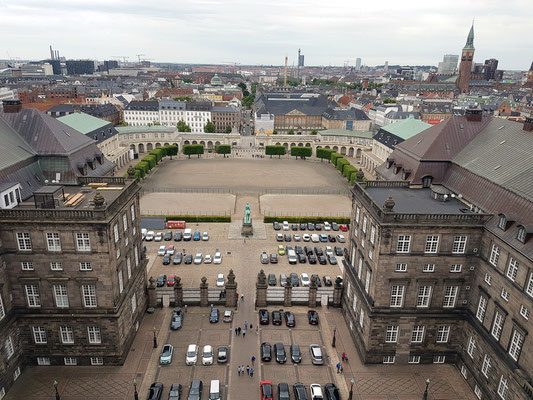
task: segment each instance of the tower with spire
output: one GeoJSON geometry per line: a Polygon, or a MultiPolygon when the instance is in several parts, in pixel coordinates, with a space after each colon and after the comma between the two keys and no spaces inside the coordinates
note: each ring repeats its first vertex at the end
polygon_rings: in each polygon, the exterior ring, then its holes
{"type": "Polygon", "coordinates": [[[467,39],[465,46],[463,47],[460,65],[459,68],[459,75],[457,81],[457,87],[461,93],[465,93],[469,91],[469,86],[471,75],[473,59],[475,50],[474,45],[474,25],[473,22],[469,33],[467,39]]]}

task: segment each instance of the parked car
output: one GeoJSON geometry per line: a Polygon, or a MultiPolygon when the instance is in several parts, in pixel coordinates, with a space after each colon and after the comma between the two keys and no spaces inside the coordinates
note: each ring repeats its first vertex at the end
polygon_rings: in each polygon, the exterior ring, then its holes
{"type": "Polygon", "coordinates": [[[186,254],[184,259],[184,263],[187,264],[192,264],[193,260],[192,254],[186,254]]]}
{"type": "Polygon", "coordinates": [[[217,356],[217,362],[220,363],[226,363],[228,360],[229,351],[228,347],[224,346],[220,346],[218,347],[217,356]]]}
{"type": "Polygon", "coordinates": [[[146,241],[153,241],[155,236],[155,235],[154,231],[148,231],[145,238],[146,241]]]}
{"type": "Polygon", "coordinates": [[[190,241],[192,238],[192,233],[191,229],[187,228],[189,229],[185,229],[183,233],[183,240],[186,241],[190,241]]]}
{"type": "Polygon", "coordinates": [[[278,255],[285,255],[285,249],[283,245],[278,245],[278,255]]]}
{"type": "Polygon", "coordinates": [[[324,362],[321,347],[317,344],[311,344],[310,347],[310,353],[313,365],[322,365],[324,362]]]}
{"type": "Polygon", "coordinates": [[[198,347],[196,344],[190,344],[188,347],[186,355],[186,365],[195,365],[197,361],[198,347]]]}
{"type": "Polygon", "coordinates": [[[323,251],[324,250],[320,247],[316,247],[315,246],[314,251],[317,256],[320,256],[324,254],[323,251]]]}
{"type": "Polygon", "coordinates": [[[182,263],[183,256],[181,252],[177,252],[174,256],[173,260],[173,264],[177,265],[182,263]]]}
{"type": "Polygon", "coordinates": [[[314,276],[315,279],[315,282],[317,286],[317,287],[321,287],[322,286],[322,282],[318,274],[312,274],[310,280],[311,278],[311,282],[314,276]]]}
{"type": "Polygon", "coordinates": [[[291,273],[289,277],[291,282],[291,285],[294,287],[299,287],[299,278],[297,274],[295,273],[291,273]]]}
{"type": "Polygon", "coordinates": [[[163,287],[165,285],[167,278],[167,276],[163,274],[162,274],[157,278],[156,285],[158,287],[163,287]]]}
{"type": "Polygon", "coordinates": [[[276,240],[279,242],[283,242],[284,238],[284,235],[282,233],[278,233],[277,235],[276,233],[276,240]]]}
{"type": "Polygon", "coordinates": [[[257,312],[259,312],[259,321],[260,325],[268,325],[270,321],[269,320],[269,314],[268,310],[264,309],[261,309],[257,312]]]}
{"type": "Polygon", "coordinates": [[[203,386],[202,381],[200,380],[193,380],[191,383],[189,390],[188,400],[200,400],[201,398],[201,394],[203,386]]]}
{"type": "Polygon", "coordinates": [[[170,257],[172,257],[168,254],[165,254],[163,257],[162,264],[165,265],[169,265],[170,263],[170,257]]]}
{"type": "Polygon", "coordinates": [[[300,363],[301,361],[301,353],[299,345],[295,344],[292,344],[290,347],[291,358],[292,362],[296,363],[300,363]]]}
{"type": "Polygon", "coordinates": [[[311,400],[323,400],[323,396],[322,389],[321,385],[315,383],[310,385],[311,400]]]}
{"type": "Polygon", "coordinates": [[[307,225],[307,230],[314,230],[315,228],[314,224],[309,222],[307,225]]]}
{"type": "Polygon", "coordinates": [[[293,224],[292,223],[291,228],[293,231],[297,231],[298,229],[298,224],[293,224]]]}
{"type": "Polygon", "coordinates": [[[329,231],[331,230],[331,226],[329,222],[324,222],[323,226],[325,231],[329,231]]]}
{"type": "Polygon", "coordinates": [[[328,236],[325,234],[320,234],[319,237],[319,241],[322,242],[328,242],[328,236]]]}
{"type": "Polygon", "coordinates": [[[202,263],[202,259],[203,259],[202,253],[196,253],[194,260],[194,264],[200,264],[202,263]]]}
{"type": "Polygon", "coordinates": [[[193,240],[196,241],[200,241],[201,238],[200,233],[201,232],[196,231],[195,233],[194,231],[193,240]]]}
{"type": "Polygon", "coordinates": [[[293,387],[294,394],[295,398],[295,400],[308,400],[307,393],[304,385],[303,384],[298,382],[299,383],[294,384],[293,387]]]}
{"type": "Polygon", "coordinates": [[[217,275],[216,284],[217,287],[223,287],[225,283],[224,277],[225,276],[221,273],[217,275]]]}
{"type": "Polygon", "coordinates": [[[280,224],[276,221],[274,222],[273,223],[273,229],[277,231],[279,231],[281,228],[280,224]]]}
{"type": "Polygon", "coordinates": [[[277,282],[275,274],[271,273],[268,276],[268,282],[269,286],[276,286],[277,282]]]}
{"type": "Polygon", "coordinates": [[[307,261],[307,259],[305,255],[303,254],[297,254],[299,264],[300,263],[306,263],[307,261]]]}
{"type": "Polygon", "coordinates": [[[310,264],[315,264],[317,263],[317,259],[315,255],[311,254],[308,256],[308,260],[310,264]]]}
{"type": "Polygon", "coordinates": [[[302,286],[306,287],[310,285],[310,281],[309,277],[307,273],[302,273],[300,277],[302,284],[302,286]]]}
{"type": "Polygon", "coordinates": [[[282,225],[282,229],[285,231],[288,231],[289,229],[289,225],[288,221],[283,221],[282,225]]]}
{"type": "Polygon", "coordinates": [[[216,251],[214,256],[213,263],[216,264],[221,264],[222,260],[222,257],[221,252],[216,251]]]}
{"type": "Polygon", "coordinates": [[[209,239],[209,237],[208,232],[203,232],[202,237],[202,241],[208,241],[209,239]]]}
{"type": "Polygon", "coordinates": [[[160,357],[160,364],[162,365],[169,364],[172,362],[173,352],[173,346],[170,344],[165,344],[163,347],[160,357]]]}
{"type": "Polygon", "coordinates": [[[343,251],[341,247],[337,246],[334,247],[334,252],[336,256],[342,257],[343,255],[343,251]]]}
{"type": "Polygon", "coordinates": [[[333,383],[327,383],[325,386],[326,399],[329,400],[341,400],[340,392],[337,386],[333,383]]]}
{"type": "Polygon", "coordinates": [[[174,234],[174,241],[182,241],[183,237],[183,235],[181,231],[179,231],[174,234]]]}
{"type": "Polygon", "coordinates": [[[278,400],[290,400],[290,396],[289,385],[286,383],[279,383],[278,386],[278,400]]]}
{"type": "Polygon", "coordinates": [[[344,235],[340,234],[336,235],[336,240],[340,243],[345,243],[345,239],[344,235]]]}
{"type": "Polygon", "coordinates": [[[158,256],[164,256],[166,253],[166,246],[163,245],[159,247],[158,252],[158,256]]]}
{"type": "Polygon", "coordinates": [[[281,343],[276,343],[274,346],[274,350],[276,361],[277,362],[281,364],[284,364],[286,361],[286,352],[283,344],[281,343]]]}
{"type": "Polygon", "coordinates": [[[330,255],[329,257],[328,255],[328,260],[331,265],[337,265],[338,263],[334,255],[330,255]]]}
{"type": "Polygon", "coordinates": [[[317,256],[317,257],[319,264],[324,265],[328,264],[327,263],[326,257],[324,255],[321,255],[317,256]]]}
{"type": "Polygon", "coordinates": [[[168,400],[178,400],[182,399],[181,395],[182,389],[182,385],[180,384],[172,384],[170,388],[168,400]]]}
{"type": "Polygon", "coordinates": [[[326,246],[325,252],[327,256],[333,255],[333,250],[331,246],[326,246]]]}
{"type": "Polygon", "coordinates": [[[284,314],[285,319],[285,323],[287,327],[295,327],[295,316],[293,312],[291,311],[285,311],[284,314]]]}
{"type": "Polygon", "coordinates": [[[170,275],[168,278],[167,282],[167,286],[169,287],[173,287],[175,284],[175,277],[174,275],[170,275]]]}
{"type": "Polygon", "coordinates": [[[348,230],[348,226],[345,224],[341,224],[340,226],[339,224],[339,229],[344,232],[347,232],[348,230]]]}
{"type": "Polygon", "coordinates": [[[311,241],[315,243],[319,242],[320,240],[320,238],[318,234],[312,234],[311,237],[311,241]]]}
{"type": "Polygon", "coordinates": [[[277,254],[273,253],[271,254],[270,255],[270,263],[276,264],[277,262],[278,264],[278,258],[277,254]]]}
{"type": "Polygon", "coordinates": [[[183,324],[183,320],[182,315],[181,315],[174,313],[171,318],[171,322],[170,326],[171,330],[178,330],[182,328],[183,324]]]}
{"type": "Polygon", "coordinates": [[[228,323],[232,322],[233,318],[233,311],[231,310],[226,310],[225,309],[224,314],[223,322],[228,323]]]}
{"type": "Polygon", "coordinates": [[[269,257],[267,253],[266,252],[262,252],[260,256],[260,260],[262,264],[268,264],[269,262],[269,257]]]}
{"type": "Polygon", "coordinates": [[[280,274],[280,286],[285,287],[287,283],[287,276],[284,274],[280,274]]]}
{"type": "Polygon", "coordinates": [[[202,365],[212,365],[213,363],[213,350],[211,345],[205,345],[203,346],[202,357],[202,365]]]}
{"type": "Polygon", "coordinates": [[[323,276],[323,281],[325,286],[332,286],[332,284],[331,277],[329,276],[323,276]]]}
{"type": "Polygon", "coordinates": [[[163,389],[163,384],[158,382],[153,382],[149,389],[149,391],[147,396],[147,400],[160,400],[162,395],[163,389]]]}
{"type": "Polygon", "coordinates": [[[308,321],[310,325],[318,325],[319,321],[319,317],[317,311],[313,310],[309,310],[307,314],[308,316],[308,321]]]}
{"type": "Polygon", "coordinates": [[[267,380],[264,380],[260,382],[260,392],[261,400],[271,400],[273,399],[273,395],[272,382],[267,380]]]}
{"type": "Polygon", "coordinates": [[[209,320],[210,323],[218,323],[219,319],[219,312],[218,308],[215,308],[211,309],[209,320]]]}
{"type": "Polygon", "coordinates": [[[271,351],[271,345],[267,342],[263,342],[261,345],[260,350],[261,360],[265,362],[267,362],[271,361],[272,356],[271,351]]]}
{"type": "Polygon", "coordinates": [[[339,226],[336,222],[332,222],[331,227],[331,228],[333,231],[337,231],[339,230],[339,226]]]}
{"type": "Polygon", "coordinates": [[[164,240],[167,241],[168,241],[172,240],[173,236],[173,235],[172,231],[167,231],[164,236],[164,240]]]}
{"type": "Polygon", "coordinates": [[[303,234],[302,239],[305,242],[309,242],[311,240],[311,236],[308,234],[303,234]]]}
{"type": "Polygon", "coordinates": [[[329,234],[328,235],[328,241],[331,242],[336,242],[336,238],[335,235],[329,234]]]}
{"type": "Polygon", "coordinates": [[[294,234],[293,237],[294,241],[299,241],[301,240],[301,236],[298,234],[294,234]]]}
{"type": "Polygon", "coordinates": [[[170,245],[167,247],[166,254],[170,255],[174,255],[175,251],[175,247],[174,245],[170,245]]]}
{"type": "Polygon", "coordinates": [[[158,242],[162,241],[163,237],[163,236],[162,232],[157,232],[154,238],[154,241],[158,242]]]}
{"type": "Polygon", "coordinates": [[[318,223],[316,224],[315,225],[315,230],[317,231],[321,231],[322,229],[322,224],[318,223]]]}
{"type": "Polygon", "coordinates": [[[291,235],[289,234],[285,234],[284,237],[284,241],[287,242],[291,242],[292,238],[291,240],[291,235]]]}
{"type": "Polygon", "coordinates": [[[272,311],[272,324],[278,326],[280,326],[282,323],[282,315],[280,310],[276,310],[272,311]]]}
{"type": "Polygon", "coordinates": [[[204,257],[203,263],[204,262],[206,264],[211,264],[213,260],[211,256],[212,255],[206,254],[204,257]]]}

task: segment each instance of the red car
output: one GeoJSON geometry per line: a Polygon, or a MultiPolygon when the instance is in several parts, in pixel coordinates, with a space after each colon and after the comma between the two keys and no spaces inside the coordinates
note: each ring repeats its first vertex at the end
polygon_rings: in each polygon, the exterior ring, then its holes
{"type": "Polygon", "coordinates": [[[272,382],[267,380],[264,380],[260,382],[260,390],[261,400],[269,400],[273,399],[273,395],[272,382]]]}
{"type": "Polygon", "coordinates": [[[175,285],[175,277],[174,275],[170,275],[167,280],[167,286],[171,287],[175,285]]]}
{"type": "Polygon", "coordinates": [[[340,225],[339,226],[340,230],[344,232],[347,232],[348,230],[348,229],[347,225],[343,224],[342,224],[340,225]]]}

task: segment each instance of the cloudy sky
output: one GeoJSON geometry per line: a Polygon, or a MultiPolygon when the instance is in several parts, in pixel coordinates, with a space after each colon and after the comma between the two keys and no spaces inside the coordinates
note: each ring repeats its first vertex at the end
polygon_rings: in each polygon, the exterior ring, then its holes
{"type": "Polygon", "coordinates": [[[289,55],[289,65],[296,61],[297,49],[301,47],[307,65],[342,65],[347,61],[352,65],[359,56],[366,65],[382,64],[387,60],[392,64],[414,64],[437,65],[443,54],[460,54],[473,18],[475,18],[475,62],[482,62],[487,58],[498,58],[502,69],[528,69],[533,59],[533,35],[531,31],[533,0],[452,0],[442,1],[420,0],[388,0],[372,1],[350,0],[318,1],[312,0],[20,0],[0,0],[0,34],[3,38],[0,59],[10,57],[25,59],[41,59],[49,56],[49,44],[67,58],[113,59],[117,56],[129,56],[132,62],[138,53],[156,61],[192,63],[211,63],[234,62],[246,64],[283,64],[285,55],[289,55]]]}

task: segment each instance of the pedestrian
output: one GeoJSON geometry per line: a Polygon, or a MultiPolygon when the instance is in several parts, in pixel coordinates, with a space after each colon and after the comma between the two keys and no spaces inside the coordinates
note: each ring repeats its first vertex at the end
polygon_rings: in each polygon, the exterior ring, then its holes
{"type": "Polygon", "coordinates": [[[254,369],[253,371],[253,367],[250,371],[250,377],[253,377],[254,369]]]}
{"type": "Polygon", "coordinates": [[[256,335],[258,335],[258,326],[256,326],[256,335]]]}
{"type": "Polygon", "coordinates": [[[238,327],[238,335],[242,334],[241,333],[241,329],[242,331],[241,327],[238,327]]]}
{"type": "Polygon", "coordinates": [[[342,361],[345,362],[346,360],[346,355],[343,351],[342,356],[342,361]]]}
{"type": "Polygon", "coordinates": [[[336,368],[337,368],[337,372],[339,375],[340,371],[340,367],[341,367],[340,363],[337,363],[336,368]]]}
{"type": "Polygon", "coordinates": [[[250,324],[250,330],[254,329],[253,328],[253,324],[250,324]]]}
{"type": "Polygon", "coordinates": [[[254,366],[255,358],[256,360],[255,356],[252,356],[251,361],[252,362],[252,366],[254,366]]]}
{"type": "Polygon", "coordinates": [[[241,301],[244,301],[244,294],[241,294],[241,301]]]}
{"type": "Polygon", "coordinates": [[[248,375],[250,375],[250,367],[251,366],[247,365],[246,370],[248,375]]]}
{"type": "Polygon", "coordinates": [[[244,328],[247,329],[248,329],[248,323],[246,320],[244,323],[244,328]]]}
{"type": "Polygon", "coordinates": [[[240,377],[241,373],[241,368],[239,365],[238,370],[238,374],[240,377]]]}
{"type": "Polygon", "coordinates": [[[237,337],[238,335],[238,328],[235,328],[235,333],[237,337]]]}
{"type": "Polygon", "coordinates": [[[340,365],[340,369],[338,370],[340,370],[340,374],[343,374],[343,367],[344,366],[340,365]]]}
{"type": "Polygon", "coordinates": [[[242,329],[242,335],[244,339],[246,332],[245,328],[243,331],[242,329]]]}

